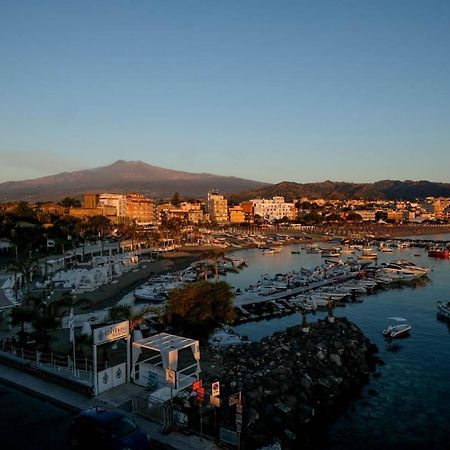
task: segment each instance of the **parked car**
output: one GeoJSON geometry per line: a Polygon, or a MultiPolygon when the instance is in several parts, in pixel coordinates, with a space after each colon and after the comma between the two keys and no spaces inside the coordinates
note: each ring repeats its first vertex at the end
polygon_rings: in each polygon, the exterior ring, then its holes
{"type": "Polygon", "coordinates": [[[118,411],[108,409],[101,407],[93,407],[83,411],[73,419],[71,429],[71,442],[72,448],[82,449],[89,448],[93,448],[97,450],[148,450],[152,448],[149,435],[135,424],[130,418],[118,411]]]}

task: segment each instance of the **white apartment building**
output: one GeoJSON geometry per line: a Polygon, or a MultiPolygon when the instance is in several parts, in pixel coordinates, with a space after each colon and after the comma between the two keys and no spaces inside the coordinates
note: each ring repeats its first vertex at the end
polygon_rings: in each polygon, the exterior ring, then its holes
{"type": "Polygon", "coordinates": [[[285,197],[277,196],[270,199],[253,199],[249,201],[253,204],[254,212],[254,216],[258,215],[265,220],[271,221],[279,219],[286,217],[291,220],[295,219],[296,215],[296,209],[294,203],[286,203],[283,198],[285,197]]]}
{"type": "Polygon", "coordinates": [[[99,195],[99,204],[107,206],[115,206],[117,213],[117,217],[127,217],[127,199],[126,195],[120,194],[108,193],[104,193],[99,195]]]}
{"type": "Polygon", "coordinates": [[[208,194],[207,206],[209,215],[211,220],[220,223],[224,223],[228,222],[228,204],[226,199],[221,195],[216,192],[209,191],[208,194]]]}

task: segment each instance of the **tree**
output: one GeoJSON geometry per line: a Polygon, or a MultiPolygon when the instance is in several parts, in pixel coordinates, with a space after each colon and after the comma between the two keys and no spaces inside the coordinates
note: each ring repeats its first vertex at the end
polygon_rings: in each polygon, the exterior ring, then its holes
{"type": "Polygon", "coordinates": [[[178,207],[179,206],[181,202],[180,200],[179,193],[177,192],[175,192],[171,200],[171,204],[174,206],[178,207]]]}
{"type": "Polygon", "coordinates": [[[131,332],[135,330],[140,324],[144,323],[147,315],[151,313],[159,313],[159,309],[150,306],[144,307],[139,310],[135,310],[129,305],[117,305],[112,307],[109,311],[108,318],[111,322],[116,322],[128,320],[131,332]]]}
{"type": "Polygon", "coordinates": [[[80,297],[82,298],[77,298],[68,292],[64,292],[61,296],[55,303],[55,308],[59,315],[62,316],[70,312],[71,309],[88,309],[93,303],[92,301],[86,298],[80,297]]]}
{"type": "MultiPolygon", "coordinates": [[[[215,281],[217,284],[219,277],[219,260],[226,260],[231,262],[234,269],[234,261],[230,258],[226,258],[224,251],[219,251],[209,250],[211,251],[202,252],[199,257],[199,260],[208,260],[214,269],[214,275],[215,281]]],[[[207,279],[207,275],[205,275],[205,280],[207,279]]],[[[207,274],[207,270],[205,273],[207,274]]]]}
{"type": "Polygon", "coordinates": [[[8,267],[7,271],[14,273],[15,279],[19,273],[23,274],[24,279],[28,294],[30,291],[33,273],[37,270],[38,266],[38,261],[32,258],[20,260],[15,264],[8,267]]]}
{"type": "Polygon", "coordinates": [[[66,207],[81,207],[81,203],[78,199],[67,197],[65,197],[61,202],[60,200],[59,205],[66,207]]]}
{"type": "Polygon", "coordinates": [[[199,332],[213,328],[221,322],[232,323],[235,318],[235,310],[233,304],[234,295],[231,286],[225,282],[221,281],[213,284],[205,281],[200,281],[182,288],[170,292],[167,305],[166,316],[166,321],[177,329],[184,328],[189,328],[195,332],[199,332]]]}
{"type": "Polygon", "coordinates": [[[48,302],[41,298],[33,298],[35,297],[29,299],[31,304],[33,317],[32,318],[31,323],[35,331],[36,339],[43,345],[44,351],[48,351],[50,339],[49,331],[57,328],[60,324],[60,320],[57,315],[56,306],[55,302],[48,302]]]}
{"type": "Polygon", "coordinates": [[[24,342],[26,333],[25,332],[25,323],[30,323],[33,318],[33,313],[31,309],[26,307],[21,306],[17,306],[12,309],[10,315],[11,325],[13,326],[20,325],[21,328],[19,334],[19,340],[22,344],[24,342]]]}

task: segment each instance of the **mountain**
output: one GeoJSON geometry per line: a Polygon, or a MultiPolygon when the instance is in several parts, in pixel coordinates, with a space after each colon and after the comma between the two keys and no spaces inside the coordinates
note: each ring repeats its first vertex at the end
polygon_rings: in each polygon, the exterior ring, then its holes
{"type": "Polygon", "coordinates": [[[192,173],[172,170],[150,165],[140,161],[127,161],[119,160],[111,165],[92,169],[61,173],[29,180],[0,183],[0,201],[24,200],[29,201],[58,201],[66,197],[81,198],[82,194],[88,192],[114,192],[118,193],[133,192],[142,193],[149,197],[157,199],[171,197],[176,191],[183,197],[192,197],[197,198],[206,197],[208,191],[214,189],[222,193],[238,192],[261,188],[268,184],[234,177],[221,176],[204,173],[192,173]]]}
{"type": "Polygon", "coordinates": [[[323,182],[302,184],[293,182],[283,182],[239,193],[229,195],[227,199],[237,202],[243,201],[252,198],[270,198],[274,196],[284,196],[286,201],[291,201],[300,197],[332,199],[358,199],[356,198],[371,200],[413,200],[417,198],[434,197],[450,197],[450,184],[425,181],[411,181],[385,180],[372,183],[357,183],[333,182],[328,180],[323,182]]]}

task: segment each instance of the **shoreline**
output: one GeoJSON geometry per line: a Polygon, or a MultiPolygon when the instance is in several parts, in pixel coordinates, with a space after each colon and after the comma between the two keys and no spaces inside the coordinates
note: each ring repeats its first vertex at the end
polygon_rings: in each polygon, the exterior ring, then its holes
{"type": "MultiPolygon", "coordinates": [[[[161,274],[185,269],[203,253],[213,252],[226,254],[259,247],[254,244],[240,246],[223,248],[214,246],[187,246],[175,252],[168,252],[162,255],[161,259],[153,261],[144,260],[138,264],[138,268],[131,271],[114,280],[115,282],[104,285],[94,291],[77,294],[77,298],[86,298],[92,302],[90,310],[112,307],[125,296],[142,284],[154,273],[161,274]]],[[[400,239],[404,236],[420,236],[450,233],[450,225],[406,225],[402,226],[396,225],[375,224],[362,227],[357,230],[353,227],[347,230],[340,228],[327,231],[323,230],[328,235],[312,233],[288,242],[282,245],[292,245],[326,241],[335,236],[342,235],[344,230],[348,232],[352,231],[352,239],[358,239],[355,234],[371,235],[371,239],[400,239]],[[385,233],[389,229],[389,234],[385,233]]],[[[269,236],[284,234],[298,235],[298,230],[264,230],[263,234],[269,236]]],[[[86,309],[75,308],[77,312],[86,312],[86,309]]]]}

